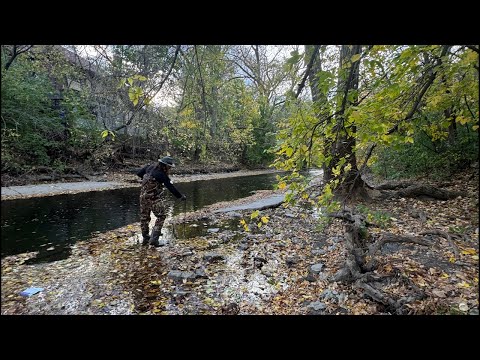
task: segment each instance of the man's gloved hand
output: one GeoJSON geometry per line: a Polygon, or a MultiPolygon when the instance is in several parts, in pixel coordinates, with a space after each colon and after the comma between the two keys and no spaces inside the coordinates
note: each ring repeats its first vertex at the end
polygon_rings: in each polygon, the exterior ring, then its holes
{"type": "Polygon", "coordinates": [[[182,194],[182,197],[179,199],[182,201],[186,201],[187,198],[185,194],[182,194]]]}

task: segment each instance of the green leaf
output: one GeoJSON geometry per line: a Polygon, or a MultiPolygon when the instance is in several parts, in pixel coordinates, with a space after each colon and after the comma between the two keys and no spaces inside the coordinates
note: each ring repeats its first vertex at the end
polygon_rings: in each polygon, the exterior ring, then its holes
{"type": "Polygon", "coordinates": [[[356,54],[352,56],[351,59],[352,63],[356,62],[357,61],[361,58],[361,54],[356,54]]]}

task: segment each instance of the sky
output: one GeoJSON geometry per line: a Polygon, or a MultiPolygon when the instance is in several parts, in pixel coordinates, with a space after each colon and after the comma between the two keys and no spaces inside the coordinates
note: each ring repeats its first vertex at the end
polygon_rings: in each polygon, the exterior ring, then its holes
{"type": "MultiPolygon", "coordinates": [[[[165,84],[163,88],[156,94],[152,101],[154,103],[158,106],[174,106],[178,103],[175,102],[175,93],[178,95],[182,90],[178,88],[173,88],[165,84]]],[[[108,50],[107,45],[66,45],[66,47],[70,48],[74,46],[76,50],[81,57],[99,60],[102,56],[97,49],[104,51],[104,54],[111,55],[111,54],[108,50]]],[[[294,49],[295,45],[274,45],[267,47],[267,55],[270,61],[276,54],[278,59],[283,59],[290,56],[290,52],[294,49]]],[[[300,46],[299,51],[304,52],[304,46],[300,46]]],[[[251,45],[246,45],[244,46],[248,47],[251,45]]]]}

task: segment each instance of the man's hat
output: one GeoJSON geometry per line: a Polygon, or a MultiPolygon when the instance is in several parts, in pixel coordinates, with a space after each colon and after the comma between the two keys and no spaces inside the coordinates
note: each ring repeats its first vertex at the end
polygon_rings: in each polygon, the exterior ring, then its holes
{"type": "Polygon", "coordinates": [[[175,167],[175,160],[171,157],[169,155],[158,160],[159,162],[164,164],[170,167],[175,167]]]}

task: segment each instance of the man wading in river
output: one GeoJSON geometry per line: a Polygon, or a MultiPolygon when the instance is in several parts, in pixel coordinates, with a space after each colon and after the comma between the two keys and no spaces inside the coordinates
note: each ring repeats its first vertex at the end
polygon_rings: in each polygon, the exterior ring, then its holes
{"type": "Polygon", "coordinates": [[[159,239],[164,222],[166,218],[167,210],[165,187],[177,198],[186,201],[186,196],[178,191],[172,183],[168,175],[171,168],[175,166],[173,158],[168,156],[161,158],[157,164],[147,165],[140,170],[137,174],[142,180],[142,185],[140,193],[140,201],[141,227],[143,239],[142,245],[148,245],[148,243],[156,247],[160,246],[159,239]],[[149,235],[149,230],[150,214],[151,210],[157,218],[153,228],[151,238],[149,235]]]}

